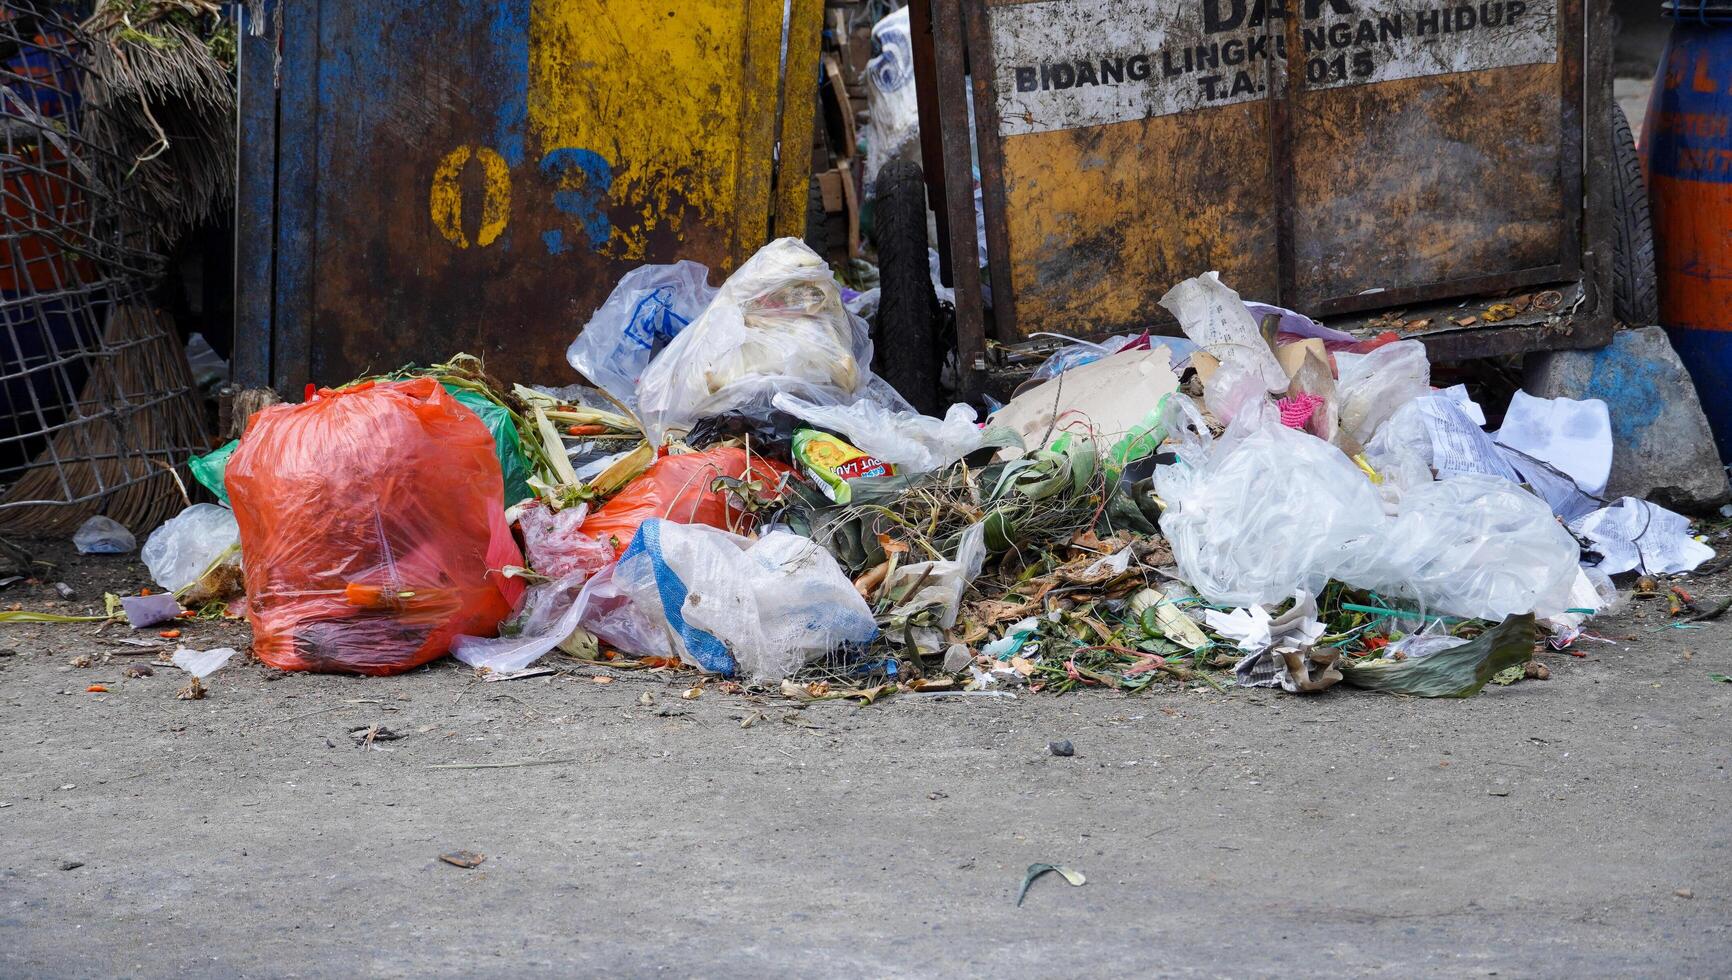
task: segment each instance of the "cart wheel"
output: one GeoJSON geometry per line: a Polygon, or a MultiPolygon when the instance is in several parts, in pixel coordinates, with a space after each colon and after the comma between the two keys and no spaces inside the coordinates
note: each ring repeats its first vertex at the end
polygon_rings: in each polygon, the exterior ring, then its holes
{"type": "Polygon", "coordinates": [[[1627,324],[1640,327],[1657,323],[1659,318],[1654,243],[1649,205],[1639,158],[1627,117],[1615,102],[1608,102],[1614,156],[1611,189],[1614,231],[1613,254],[1613,306],[1616,317],[1627,324]]]}
{"type": "Polygon", "coordinates": [[[877,347],[881,375],[920,412],[933,415],[938,411],[940,356],[935,340],[936,297],[930,278],[927,240],[925,185],[920,166],[910,161],[895,161],[883,167],[875,177],[875,243],[878,251],[881,294],[877,318],[877,347]]]}

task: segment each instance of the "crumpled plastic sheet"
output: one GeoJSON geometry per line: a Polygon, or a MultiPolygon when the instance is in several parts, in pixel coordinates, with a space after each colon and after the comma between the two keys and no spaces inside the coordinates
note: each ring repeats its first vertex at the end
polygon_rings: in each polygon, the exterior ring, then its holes
{"type": "Polygon", "coordinates": [[[613,586],[630,597],[634,606],[672,635],[679,658],[704,670],[728,676],[740,675],[756,683],[776,682],[807,663],[842,646],[868,643],[879,634],[870,609],[831,555],[812,540],[788,532],[772,531],[753,541],[702,525],[681,525],[657,519],[645,522],[613,573],[613,586]]]}
{"type": "Polygon", "coordinates": [[[1245,412],[1218,441],[1208,444],[1205,436],[1188,436],[1180,441],[1181,463],[1156,467],[1154,489],[1167,506],[1160,519],[1160,528],[1169,540],[1182,578],[1210,601],[1240,607],[1279,603],[1297,591],[1319,595],[1330,578],[1345,578],[1371,554],[1386,526],[1379,498],[1362,472],[1334,446],[1306,433],[1281,426],[1270,405],[1261,413],[1245,412]]]}
{"type": "Polygon", "coordinates": [[[785,392],[772,397],[774,407],[825,430],[838,433],[858,449],[896,466],[899,472],[909,475],[929,472],[949,465],[981,447],[986,435],[976,423],[976,410],[965,404],[952,405],[942,420],[909,411],[894,411],[867,399],[844,405],[817,405],[785,392]]]}
{"type": "Polygon", "coordinates": [[[88,518],[75,532],[72,540],[80,554],[126,554],[132,552],[137,546],[135,537],[127,528],[109,517],[99,515],[88,518]]]}
{"type": "Polygon", "coordinates": [[[1329,579],[1419,601],[1425,613],[1500,620],[1514,613],[1556,614],[1568,608],[1580,550],[1544,501],[1505,479],[1471,474],[1417,484],[1403,491],[1396,516],[1388,518],[1370,481],[1339,449],[1311,435],[1281,426],[1270,406],[1243,414],[1216,443],[1181,426],[1177,464],[1156,468],[1155,490],[1168,505],[1160,520],[1183,578],[1211,601],[1236,606],[1278,603],[1297,590],[1318,595],[1329,579]]]}
{"type": "Polygon", "coordinates": [[[536,585],[527,590],[523,608],[515,617],[502,624],[498,638],[460,636],[454,639],[451,652],[456,659],[470,666],[507,674],[523,670],[562,643],[578,629],[584,608],[579,599],[590,576],[586,570],[576,570],[555,581],[536,585]]]}
{"type": "Polygon", "coordinates": [[[241,537],[234,513],[226,507],[208,503],[198,503],[190,506],[157,528],[147,539],[140,556],[155,584],[170,592],[177,592],[195,582],[230,548],[238,546],[241,537]]]}
{"type": "Polygon", "coordinates": [[[1370,567],[1351,571],[1344,582],[1419,601],[1426,613],[1500,621],[1509,616],[1529,612],[1545,617],[1568,609],[1580,554],[1575,538],[1555,519],[1546,502],[1506,480],[1489,476],[1465,474],[1408,489],[1370,567]]]}
{"type": "MultiPolygon", "coordinates": [[[[986,556],[985,521],[980,521],[966,528],[960,538],[955,559],[918,562],[898,567],[883,583],[881,594],[890,597],[896,604],[878,617],[881,624],[899,640],[908,619],[926,610],[936,610],[937,627],[915,627],[916,641],[923,653],[935,653],[942,645],[942,631],[955,626],[965,589],[980,573],[986,556]]],[[[1119,553],[1129,557],[1128,548],[1119,553]]]]}
{"type": "Polygon", "coordinates": [[[1286,390],[1290,382],[1261,334],[1259,326],[1237,293],[1219,280],[1219,274],[1212,271],[1173,286],[1158,302],[1176,317],[1185,335],[1219,361],[1219,368],[1205,385],[1204,404],[1214,416],[1224,422],[1230,422],[1243,406],[1270,393],[1286,390]]]}

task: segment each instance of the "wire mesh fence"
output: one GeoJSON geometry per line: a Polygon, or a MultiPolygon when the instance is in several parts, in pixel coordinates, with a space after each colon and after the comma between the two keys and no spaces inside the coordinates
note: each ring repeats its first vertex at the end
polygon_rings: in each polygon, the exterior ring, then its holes
{"type": "Polygon", "coordinates": [[[0,0],[0,410],[0,532],[60,534],[99,512],[141,531],[167,515],[180,500],[174,468],[206,446],[206,432],[184,350],[172,326],[150,303],[149,292],[165,262],[150,244],[151,216],[127,190],[135,164],[89,138],[103,112],[124,111],[90,101],[92,41],[81,32],[82,4],[0,0]]]}

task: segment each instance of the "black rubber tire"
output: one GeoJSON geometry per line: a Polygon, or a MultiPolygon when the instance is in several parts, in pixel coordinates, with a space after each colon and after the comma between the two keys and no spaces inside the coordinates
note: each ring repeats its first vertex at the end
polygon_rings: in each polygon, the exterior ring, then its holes
{"type": "Polygon", "coordinates": [[[920,412],[931,415],[939,411],[941,354],[936,345],[936,298],[929,273],[925,189],[921,167],[912,161],[896,161],[888,164],[876,175],[874,237],[878,254],[881,291],[876,326],[878,372],[920,412]]]}
{"type": "Polygon", "coordinates": [[[838,216],[834,218],[825,210],[818,176],[814,173],[809,180],[804,241],[815,252],[827,260],[845,251],[847,238],[845,222],[838,216]]]}
{"type": "Polygon", "coordinates": [[[1654,243],[1649,205],[1643,174],[1633,135],[1625,112],[1614,102],[1608,102],[1613,153],[1610,195],[1613,226],[1613,307],[1615,316],[1626,324],[1637,327],[1656,324],[1659,319],[1654,243]]]}

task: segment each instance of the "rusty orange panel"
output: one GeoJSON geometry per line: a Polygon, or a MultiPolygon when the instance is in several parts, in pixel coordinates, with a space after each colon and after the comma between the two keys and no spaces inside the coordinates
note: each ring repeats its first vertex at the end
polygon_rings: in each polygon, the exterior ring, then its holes
{"type": "Polygon", "coordinates": [[[1003,142],[1007,234],[1018,334],[1046,331],[1096,335],[1139,328],[1170,319],[1157,303],[1179,270],[1217,270],[1246,295],[1273,296],[1276,285],[1274,200],[1269,180],[1267,103],[1252,103],[1102,126],[1010,136],[1003,142]]]}
{"type": "Polygon", "coordinates": [[[1298,306],[1312,309],[1373,289],[1394,290],[1556,266],[1564,261],[1566,215],[1563,118],[1557,63],[1380,82],[1375,84],[1295,93],[1291,142],[1294,180],[1294,249],[1298,306]]]}

